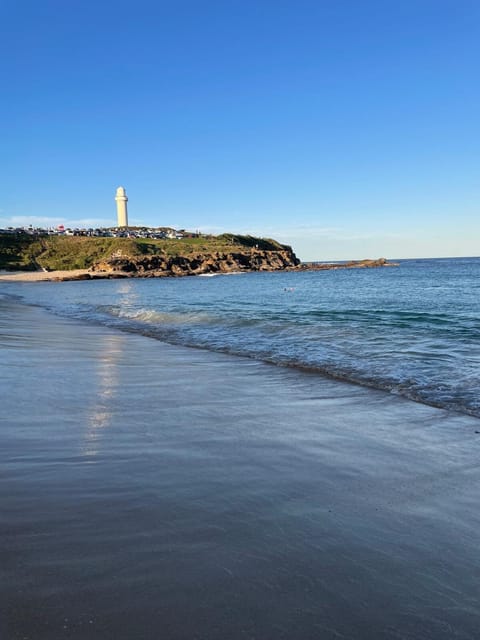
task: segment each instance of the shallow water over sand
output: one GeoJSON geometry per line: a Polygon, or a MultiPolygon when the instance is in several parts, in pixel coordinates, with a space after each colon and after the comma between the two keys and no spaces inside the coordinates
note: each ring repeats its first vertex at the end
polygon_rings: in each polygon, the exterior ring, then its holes
{"type": "Polygon", "coordinates": [[[159,341],[57,317],[14,302],[0,301],[2,497],[1,522],[1,636],[10,639],[226,639],[397,638],[474,639],[480,627],[478,464],[480,421],[351,385],[242,358],[166,345],[159,341]]]}

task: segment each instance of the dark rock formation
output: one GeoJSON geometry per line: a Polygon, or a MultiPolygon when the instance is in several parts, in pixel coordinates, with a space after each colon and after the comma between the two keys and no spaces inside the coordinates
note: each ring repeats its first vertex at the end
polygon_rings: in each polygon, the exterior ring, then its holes
{"type": "Polygon", "coordinates": [[[98,276],[111,277],[117,274],[125,274],[131,277],[147,277],[178,276],[249,271],[266,271],[289,270],[297,269],[300,262],[289,246],[282,249],[272,250],[246,249],[242,251],[202,253],[194,253],[187,255],[171,256],[164,254],[131,257],[125,256],[118,256],[99,262],[92,267],[91,272],[98,276]]]}
{"type": "Polygon", "coordinates": [[[399,265],[396,263],[390,263],[384,258],[380,258],[375,260],[369,259],[336,263],[328,263],[312,262],[302,263],[300,267],[301,270],[326,270],[341,269],[364,268],[389,267],[399,265]]]}

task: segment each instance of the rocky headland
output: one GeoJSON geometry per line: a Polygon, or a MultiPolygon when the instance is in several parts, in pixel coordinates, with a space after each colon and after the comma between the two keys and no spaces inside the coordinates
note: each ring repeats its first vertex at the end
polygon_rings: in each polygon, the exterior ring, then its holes
{"type": "Polygon", "coordinates": [[[167,240],[144,240],[129,238],[51,237],[31,238],[25,235],[10,235],[0,236],[0,270],[17,272],[15,279],[22,279],[18,272],[28,272],[30,280],[60,280],[135,277],[169,277],[255,271],[272,271],[296,269],[301,264],[291,247],[270,239],[230,234],[167,240]]]}
{"type": "Polygon", "coordinates": [[[290,246],[281,244],[274,240],[229,234],[218,236],[180,240],[142,242],[126,238],[48,238],[32,239],[21,237],[0,238],[0,269],[18,272],[14,275],[1,274],[0,279],[17,280],[88,280],[92,279],[172,277],[250,272],[323,270],[353,268],[367,268],[391,266],[386,259],[354,261],[342,263],[301,263],[290,246]]]}

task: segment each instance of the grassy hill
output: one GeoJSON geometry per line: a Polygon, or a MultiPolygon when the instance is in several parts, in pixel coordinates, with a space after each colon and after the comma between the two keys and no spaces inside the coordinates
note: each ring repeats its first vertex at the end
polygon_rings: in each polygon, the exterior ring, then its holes
{"type": "Polygon", "coordinates": [[[114,255],[134,257],[145,255],[190,256],[197,253],[205,253],[243,251],[256,247],[261,250],[274,251],[284,249],[284,246],[274,240],[231,234],[216,236],[163,240],[123,238],[102,238],[74,236],[48,236],[36,237],[25,234],[0,234],[0,270],[37,270],[43,268],[49,270],[64,270],[89,268],[96,263],[110,258],[114,255]]]}

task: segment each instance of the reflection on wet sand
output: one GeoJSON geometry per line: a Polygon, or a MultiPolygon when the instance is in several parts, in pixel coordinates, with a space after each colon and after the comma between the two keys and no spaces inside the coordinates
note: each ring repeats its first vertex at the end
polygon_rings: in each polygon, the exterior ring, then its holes
{"type": "MultiPolygon", "coordinates": [[[[121,334],[107,336],[100,345],[101,349],[99,356],[97,375],[98,375],[98,389],[93,406],[89,412],[83,454],[90,457],[96,456],[98,452],[101,433],[111,425],[113,414],[112,409],[116,399],[119,385],[118,364],[125,346],[125,336],[121,334]]],[[[122,281],[118,283],[117,294],[119,298],[120,304],[132,305],[138,296],[131,282],[122,281]]]]}
{"type": "Polygon", "coordinates": [[[103,431],[111,425],[113,414],[112,409],[119,391],[119,374],[118,365],[124,348],[125,338],[122,334],[105,336],[101,344],[101,350],[98,357],[97,379],[98,377],[97,392],[92,406],[88,413],[88,419],[83,450],[83,455],[91,457],[97,455],[100,443],[100,437],[103,431]]]}

